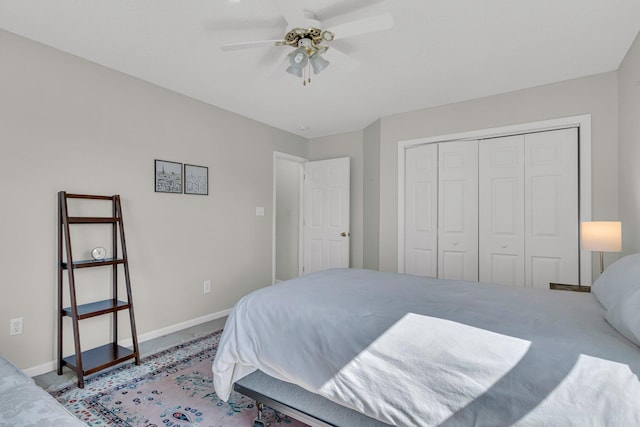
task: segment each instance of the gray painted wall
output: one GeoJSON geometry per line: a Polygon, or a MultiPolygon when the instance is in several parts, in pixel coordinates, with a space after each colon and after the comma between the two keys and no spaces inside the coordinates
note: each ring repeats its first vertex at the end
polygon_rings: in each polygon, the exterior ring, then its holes
{"type": "MultiPolygon", "coordinates": [[[[231,308],[247,292],[272,283],[272,170],[274,150],[307,158],[307,140],[191,99],[106,68],[0,30],[0,196],[2,200],[0,258],[3,269],[0,290],[0,352],[23,368],[34,367],[55,360],[57,191],[64,190],[77,193],[120,194],[122,198],[138,331],[139,335],[231,308]],[[154,193],[153,159],[160,159],[209,167],[209,196],[154,193]],[[15,336],[7,335],[10,318],[24,317],[24,334],[15,336]],[[213,291],[203,296],[203,280],[211,279],[213,291]],[[265,217],[255,216],[256,206],[265,207],[265,217]]],[[[101,344],[109,329],[95,319],[83,321],[85,349],[101,344]]],[[[82,271],[92,295],[109,286],[108,282],[90,283],[98,276],[82,271]]]]}
{"type": "Polygon", "coordinates": [[[363,221],[363,266],[368,269],[379,270],[380,241],[379,237],[380,205],[380,119],[376,121],[364,129],[363,136],[364,166],[363,193],[363,212],[364,216],[363,221]]]}
{"type": "Polygon", "coordinates": [[[619,119],[619,168],[620,218],[623,223],[623,254],[640,252],[640,113],[640,35],[632,45],[621,66],[618,73],[619,119]]]}
{"type": "Polygon", "coordinates": [[[279,281],[297,277],[299,269],[300,201],[301,184],[300,179],[302,167],[300,163],[278,157],[276,169],[276,228],[275,232],[276,248],[276,270],[275,279],[279,281]]]}

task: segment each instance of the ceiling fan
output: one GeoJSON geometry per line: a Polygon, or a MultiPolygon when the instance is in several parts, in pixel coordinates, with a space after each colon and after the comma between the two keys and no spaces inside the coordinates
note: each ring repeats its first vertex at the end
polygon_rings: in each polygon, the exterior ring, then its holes
{"type": "MultiPolygon", "coordinates": [[[[299,7],[299,0],[275,0],[281,13],[287,22],[287,29],[283,39],[242,42],[222,45],[220,49],[227,51],[270,46],[287,46],[294,49],[287,55],[290,64],[286,71],[290,74],[303,78],[303,84],[310,83],[310,70],[313,69],[314,74],[318,74],[328,66],[330,62],[321,56],[330,48],[326,43],[336,40],[393,28],[394,23],[391,14],[387,13],[353,21],[327,28],[323,28],[322,23],[310,12],[299,7]]],[[[336,51],[335,47],[331,48],[336,51]]]]}

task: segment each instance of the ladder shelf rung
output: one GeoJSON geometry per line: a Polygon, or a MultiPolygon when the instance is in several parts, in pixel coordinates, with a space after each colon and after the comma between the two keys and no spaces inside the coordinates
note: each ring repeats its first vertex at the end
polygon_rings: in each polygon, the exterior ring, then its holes
{"type": "Polygon", "coordinates": [[[115,223],[119,221],[119,217],[68,217],[68,224],[93,224],[102,223],[111,224],[115,223]]]}
{"type": "MultiPolygon", "coordinates": [[[[95,259],[88,260],[84,260],[74,261],[72,265],[74,269],[80,268],[84,268],[101,266],[119,264],[124,264],[127,260],[120,258],[104,258],[106,259],[94,260],[95,259]]],[[[68,269],[68,263],[66,262],[61,262],[61,269],[68,269]]]]}
{"type": "MultiPolygon", "coordinates": [[[[115,312],[121,310],[129,309],[131,306],[128,302],[110,299],[79,305],[77,307],[77,316],[79,320],[115,312]]],[[[63,316],[73,317],[73,312],[72,307],[67,307],[63,309],[63,316]]]]}
{"type": "Polygon", "coordinates": [[[114,196],[89,195],[81,194],[75,194],[65,193],[66,198],[79,199],[101,200],[113,200],[114,196]]]}

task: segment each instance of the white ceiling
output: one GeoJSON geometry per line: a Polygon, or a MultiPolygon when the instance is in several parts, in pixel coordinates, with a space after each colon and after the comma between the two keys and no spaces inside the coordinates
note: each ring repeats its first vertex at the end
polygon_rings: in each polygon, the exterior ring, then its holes
{"type": "Polygon", "coordinates": [[[333,63],[304,87],[300,79],[286,73],[286,55],[292,48],[271,46],[223,53],[221,44],[283,38],[287,25],[274,0],[0,0],[0,28],[4,29],[177,92],[307,138],[362,129],[380,117],[608,71],[616,70],[640,29],[640,0],[299,0],[300,6],[314,13],[325,27],[390,12],[395,22],[394,29],[330,42],[330,46],[348,55],[349,59],[333,56],[331,47],[325,56],[333,63]]]}

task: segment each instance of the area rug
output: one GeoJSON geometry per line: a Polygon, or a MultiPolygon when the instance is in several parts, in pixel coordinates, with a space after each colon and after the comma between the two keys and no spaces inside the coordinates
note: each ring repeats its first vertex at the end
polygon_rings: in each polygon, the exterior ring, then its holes
{"type": "MultiPolygon", "coordinates": [[[[95,375],[86,379],[84,389],[80,389],[74,384],[48,391],[58,401],[89,426],[200,427],[241,427],[252,426],[257,413],[254,401],[234,391],[227,402],[220,400],[213,390],[211,366],[222,331],[217,332],[176,346],[143,359],[140,366],[128,363],[95,375]]],[[[302,427],[306,425],[268,408],[262,413],[270,426],[302,427]]]]}

